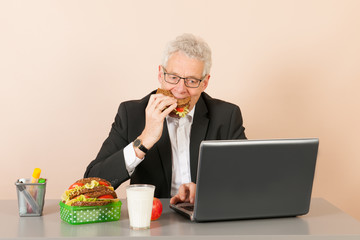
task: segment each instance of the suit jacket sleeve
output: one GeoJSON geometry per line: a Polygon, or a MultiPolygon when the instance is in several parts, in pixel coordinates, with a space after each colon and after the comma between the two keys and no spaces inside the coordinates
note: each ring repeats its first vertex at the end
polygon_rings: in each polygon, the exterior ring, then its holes
{"type": "Polygon", "coordinates": [[[100,177],[106,179],[111,182],[112,186],[116,189],[120,184],[130,178],[126,168],[123,150],[133,139],[129,139],[128,132],[128,115],[126,105],[125,103],[122,103],[119,108],[110,132],[108,138],[104,142],[95,160],[92,161],[88,166],[84,175],[84,177],[100,177]]]}
{"type": "Polygon", "coordinates": [[[235,106],[233,110],[230,118],[230,122],[228,135],[228,139],[246,139],[245,130],[245,129],[243,126],[243,121],[240,109],[238,106],[235,106]]]}

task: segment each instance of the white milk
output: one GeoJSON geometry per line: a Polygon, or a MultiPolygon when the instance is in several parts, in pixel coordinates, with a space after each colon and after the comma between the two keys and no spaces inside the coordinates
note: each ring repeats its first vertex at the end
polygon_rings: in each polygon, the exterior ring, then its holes
{"type": "Polygon", "coordinates": [[[146,229],[150,228],[151,217],[153,202],[155,186],[149,185],[133,184],[135,185],[130,185],[126,188],[127,200],[127,206],[129,215],[130,223],[130,228],[135,229],[146,229]]]}

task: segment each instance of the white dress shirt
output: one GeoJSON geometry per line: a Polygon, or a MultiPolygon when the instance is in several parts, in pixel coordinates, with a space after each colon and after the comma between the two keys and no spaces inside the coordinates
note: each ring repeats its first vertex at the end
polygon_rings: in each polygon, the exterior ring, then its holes
{"type": "MultiPolygon", "coordinates": [[[[195,110],[195,106],[185,117],[181,118],[175,118],[167,116],[166,118],[170,141],[171,141],[172,155],[172,176],[171,193],[171,197],[177,194],[179,188],[182,184],[191,182],[190,159],[190,135],[191,127],[195,110]]],[[[128,172],[130,176],[134,171],[137,165],[141,163],[142,159],[137,158],[133,147],[133,143],[131,143],[124,148],[124,155],[126,167],[128,172]]]]}

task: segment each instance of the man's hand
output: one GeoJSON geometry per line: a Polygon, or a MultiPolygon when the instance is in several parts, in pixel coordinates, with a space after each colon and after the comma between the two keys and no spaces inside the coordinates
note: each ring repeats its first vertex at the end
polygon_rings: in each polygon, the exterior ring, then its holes
{"type": "MultiPolygon", "coordinates": [[[[139,137],[142,141],[142,143],[146,148],[150,149],[160,138],[162,134],[163,128],[163,123],[166,116],[177,107],[177,100],[174,98],[160,94],[151,95],[147,106],[145,110],[146,120],[145,124],[145,128],[142,133],[139,137]]],[[[136,155],[140,158],[144,158],[144,153],[137,149],[135,149],[136,155]]]]}
{"type": "Polygon", "coordinates": [[[195,199],[196,188],[196,184],[192,182],[191,183],[183,184],[180,186],[178,194],[171,198],[170,200],[170,204],[175,204],[179,202],[187,202],[194,203],[195,199]]]}

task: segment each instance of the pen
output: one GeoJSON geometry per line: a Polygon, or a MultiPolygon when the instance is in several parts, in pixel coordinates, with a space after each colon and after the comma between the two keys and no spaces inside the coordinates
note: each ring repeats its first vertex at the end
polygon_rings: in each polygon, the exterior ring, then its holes
{"type": "Polygon", "coordinates": [[[35,168],[33,172],[31,183],[38,183],[39,177],[40,177],[41,169],[39,168],[35,168]]]}
{"type": "Polygon", "coordinates": [[[42,178],[41,177],[38,181],[38,183],[45,183],[46,181],[46,179],[42,178]]]}
{"type": "Polygon", "coordinates": [[[45,189],[45,185],[47,180],[44,178],[39,178],[38,183],[39,183],[37,190],[37,195],[36,199],[39,207],[39,213],[41,213],[43,205],[44,205],[45,189]]]}
{"type": "Polygon", "coordinates": [[[27,213],[38,213],[39,209],[38,205],[34,199],[26,189],[24,185],[17,185],[17,187],[19,190],[24,196],[27,201],[26,206],[27,204],[27,213]]]}
{"type": "MultiPolygon", "coordinates": [[[[31,183],[38,183],[39,177],[40,177],[41,169],[39,168],[35,168],[32,175],[31,183]]],[[[29,193],[33,198],[36,202],[37,198],[37,189],[33,186],[29,186],[29,193]]],[[[34,210],[31,205],[27,204],[27,211],[28,213],[32,213],[34,210]]]]}
{"type": "MultiPolygon", "coordinates": [[[[40,177],[41,169],[39,168],[35,168],[32,175],[31,183],[38,183],[39,177],[40,177]]],[[[30,194],[35,198],[36,197],[36,193],[34,192],[35,190],[34,191],[34,186],[30,186],[29,189],[30,194]]]]}

